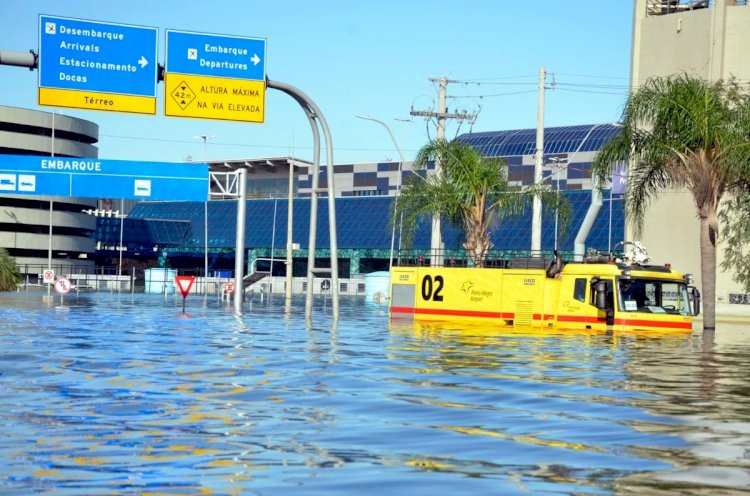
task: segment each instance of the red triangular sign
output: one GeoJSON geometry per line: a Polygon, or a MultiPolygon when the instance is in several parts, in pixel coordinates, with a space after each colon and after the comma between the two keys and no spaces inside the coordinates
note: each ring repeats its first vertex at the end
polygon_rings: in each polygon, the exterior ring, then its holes
{"type": "Polygon", "coordinates": [[[183,298],[186,298],[190,291],[193,285],[195,280],[195,276],[181,276],[177,275],[179,276],[175,276],[174,282],[182,294],[183,298]]]}

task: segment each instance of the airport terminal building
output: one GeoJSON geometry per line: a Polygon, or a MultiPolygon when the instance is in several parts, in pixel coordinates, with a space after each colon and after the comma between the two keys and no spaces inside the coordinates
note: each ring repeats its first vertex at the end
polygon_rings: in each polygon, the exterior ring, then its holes
{"type": "MultiPolygon", "coordinates": [[[[338,164],[334,166],[339,270],[342,277],[388,269],[393,239],[396,258],[420,258],[426,262],[430,255],[430,224],[426,221],[418,230],[408,251],[402,248],[398,234],[390,223],[390,210],[403,178],[415,173],[409,163],[338,164]]],[[[151,260],[160,266],[190,269],[202,275],[207,248],[209,273],[231,271],[234,263],[236,200],[211,200],[207,206],[208,213],[207,240],[203,202],[142,202],[136,205],[124,221],[122,236],[125,256],[130,259],[151,260]]],[[[272,258],[279,261],[273,272],[282,273],[286,256],[290,171],[292,175],[292,217],[295,276],[304,276],[307,264],[312,180],[310,163],[291,157],[224,160],[211,162],[211,170],[246,168],[248,180],[247,224],[245,234],[246,258],[250,269],[255,260],[272,258]]],[[[547,164],[543,178],[552,188],[568,198],[573,213],[569,226],[555,233],[555,214],[547,212],[543,215],[542,248],[549,255],[556,246],[568,258],[572,258],[573,241],[592,202],[591,161],[602,144],[620,130],[610,123],[546,129],[547,164]]],[[[487,155],[507,159],[509,179],[520,187],[533,183],[535,129],[464,134],[457,139],[471,144],[487,155]]],[[[586,239],[587,247],[606,250],[623,239],[624,225],[621,196],[606,189],[593,228],[586,239]]],[[[531,208],[521,216],[498,224],[492,227],[493,257],[499,259],[529,255],[531,239],[531,208]]],[[[113,263],[118,255],[121,218],[98,218],[96,235],[100,264],[113,263]]],[[[328,202],[318,202],[316,256],[324,267],[329,255],[328,202]]],[[[458,227],[443,224],[445,259],[454,263],[463,263],[462,234],[458,227]]],[[[324,188],[331,177],[326,167],[321,167],[319,185],[324,188]]]]}
{"type": "MultiPolygon", "coordinates": [[[[97,208],[111,213],[111,200],[10,194],[0,195],[1,222],[0,243],[16,260],[24,273],[36,274],[50,265],[59,273],[115,266],[117,272],[133,267],[173,267],[203,275],[206,256],[209,274],[224,273],[234,268],[236,200],[212,200],[208,202],[140,202],[125,217],[112,215],[95,217],[85,213],[97,208]]],[[[318,187],[325,187],[331,178],[335,181],[338,252],[341,277],[388,269],[391,256],[398,257],[429,259],[430,227],[428,222],[421,226],[407,252],[390,221],[390,208],[403,179],[414,173],[410,163],[335,164],[332,176],[326,167],[321,168],[318,187]]],[[[272,266],[275,273],[285,270],[289,196],[293,197],[292,219],[295,275],[305,275],[308,256],[312,163],[293,157],[276,158],[223,160],[210,163],[212,170],[246,169],[248,198],[245,243],[249,271],[257,259],[272,258],[280,261],[272,266]]],[[[619,130],[616,126],[599,124],[546,129],[545,182],[569,198],[573,215],[569,227],[555,231],[555,217],[546,212],[543,219],[542,248],[549,253],[557,246],[563,253],[570,252],[579,226],[591,203],[590,163],[602,143],[619,130]]],[[[91,122],[52,113],[0,106],[0,154],[53,156],[97,158],[98,126],[91,122]]],[[[509,179],[520,187],[533,182],[535,129],[464,134],[457,138],[476,147],[485,155],[507,159],[509,179]]],[[[522,216],[492,227],[493,256],[500,259],[529,253],[531,209],[522,216]]],[[[624,229],[620,195],[606,195],[586,245],[606,250],[622,238],[624,229]]],[[[324,267],[329,257],[328,202],[319,202],[316,257],[324,267]]],[[[445,258],[453,263],[463,263],[461,231],[455,226],[443,224],[445,258]]]]}

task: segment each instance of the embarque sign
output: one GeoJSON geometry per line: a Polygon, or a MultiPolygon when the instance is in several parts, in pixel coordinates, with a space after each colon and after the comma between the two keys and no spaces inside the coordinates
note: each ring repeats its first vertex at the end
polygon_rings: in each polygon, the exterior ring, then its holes
{"type": "Polygon", "coordinates": [[[156,115],[157,55],[158,28],[143,27],[41,15],[39,19],[39,76],[38,105],[148,114],[156,115]]]}
{"type": "Polygon", "coordinates": [[[109,195],[118,198],[145,200],[169,200],[206,201],[208,197],[209,173],[207,163],[197,163],[143,162],[78,158],[37,156],[0,155],[0,194],[43,195],[74,197],[97,197],[109,195]]]}
{"type": "Polygon", "coordinates": [[[166,34],[165,101],[165,115],[170,116],[215,119],[262,123],[265,115],[265,39],[215,35],[172,30],[167,30],[166,34]]]}

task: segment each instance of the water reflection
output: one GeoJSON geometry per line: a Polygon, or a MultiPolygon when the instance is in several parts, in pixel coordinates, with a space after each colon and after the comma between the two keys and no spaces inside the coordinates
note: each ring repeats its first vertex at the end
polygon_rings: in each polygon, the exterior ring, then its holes
{"type": "Polygon", "coordinates": [[[718,494],[750,489],[747,373],[750,338],[733,332],[729,341],[719,332],[711,340],[701,335],[651,335],[570,332],[563,330],[521,332],[506,330],[429,325],[390,325],[382,309],[359,300],[343,300],[338,323],[326,316],[331,303],[318,300],[311,320],[304,319],[304,301],[268,298],[252,302],[245,315],[236,314],[222,302],[188,300],[185,315],[180,300],[151,295],[88,294],[66,299],[64,311],[26,294],[0,295],[0,438],[0,493],[111,494],[303,494],[368,493],[493,494],[675,492],[718,494]]]}

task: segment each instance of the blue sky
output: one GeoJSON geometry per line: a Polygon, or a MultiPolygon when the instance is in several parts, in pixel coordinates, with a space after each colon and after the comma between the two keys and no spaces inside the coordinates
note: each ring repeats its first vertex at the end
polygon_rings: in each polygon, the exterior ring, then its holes
{"type": "MultiPolygon", "coordinates": [[[[266,39],[266,70],[268,78],[295,86],[311,97],[321,110],[332,132],[334,163],[356,163],[398,159],[398,153],[384,127],[354,117],[366,114],[388,123],[408,161],[435,132],[434,122],[409,115],[410,110],[437,110],[437,85],[429,80],[443,76],[460,82],[448,84],[448,111],[479,112],[473,131],[488,131],[536,127],[537,112],[537,80],[539,67],[544,65],[549,73],[545,110],[546,126],[570,125],[617,121],[626,95],[630,67],[633,3],[625,0],[528,1],[478,0],[459,7],[459,2],[443,0],[317,1],[195,0],[131,0],[127,2],[102,0],[0,0],[0,50],[38,51],[38,14],[159,28],[158,62],[165,64],[164,30],[171,29],[266,39]]],[[[57,108],[59,112],[99,123],[101,159],[172,161],[233,158],[252,158],[293,155],[306,160],[312,160],[312,138],[309,123],[297,103],[277,90],[267,90],[265,124],[168,117],[163,116],[164,85],[158,84],[157,116],[57,108]],[[205,149],[198,135],[212,135],[205,149]]],[[[37,105],[38,74],[23,68],[0,65],[0,104],[49,111],[53,110],[37,105]]],[[[469,125],[448,122],[447,137],[469,131],[469,125]]]]}

